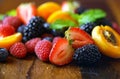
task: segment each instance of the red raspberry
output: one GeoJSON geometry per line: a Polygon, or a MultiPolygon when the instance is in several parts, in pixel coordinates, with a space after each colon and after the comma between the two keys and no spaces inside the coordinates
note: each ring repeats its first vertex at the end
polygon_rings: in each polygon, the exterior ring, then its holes
{"type": "Polygon", "coordinates": [[[16,31],[17,29],[22,23],[20,19],[16,16],[9,16],[4,19],[3,20],[3,24],[7,24],[13,26],[15,29],[16,31]]]}
{"type": "Polygon", "coordinates": [[[0,20],[0,24],[2,24],[2,20],[0,20]]]}
{"type": "Polygon", "coordinates": [[[17,58],[24,58],[26,56],[27,52],[25,45],[21,42],[18,42],[14,44],[10,47],[10,51],[9,49],[11,55],[15,56],[17,58]]]}
{"type": "Polygon", "coordinates": [[[11,35],[15,33],[15,30],[13,26],[9,25],[0,24],[0,36],[1,38],[4,37],[11,35]]]}
{"type": "Polygon", "coordinates": [[[62,37],[57,36],[59,37],[54,37],[53,42],[53,44],[57,42],[57,40],[62,39],[62,37]]]}
{"type": "Polygon", "coordinates": [[[43,41],[39,41],[36,45],[35,48],[35,52],[38,58],[43,61],[48,61],[49,59],[49,55],[52,47],[52,43],[50,41],[46,40],[41,40],[43,41]]]}
{"type": "Polygon", "coordinates": [[[26,49],[27,47],[27,52],[32,53],[34,53],[34,49],[36,44],[38,44],[36,43],[42,39],[39,38],[34,38],[30,40],[25,43],[26,49]]]}

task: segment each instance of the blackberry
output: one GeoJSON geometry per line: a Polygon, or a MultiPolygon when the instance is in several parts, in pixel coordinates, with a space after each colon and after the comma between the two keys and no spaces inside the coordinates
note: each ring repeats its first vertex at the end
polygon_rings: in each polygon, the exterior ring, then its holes
{"type": "Polygon", "coordinates": [[[29,23],[27,25],[24,29],[23,34],[23,42],[25,42],[33,38],[41,36],[44,32],[45,29],[43,23],[44,25],[45,21],[42,17],[34,16],[34,17],[30,19],[29,23]]]}
{"type": "Polygon", "coordinates": [[[82,14],[85,10],[86,12],[86,8],[85,8],[81,6],[79,7],[76,9],[75,8],[75,13],[80,14],[82,14]]]}
{"type": "Polygon", "coordinates": [[[0,62],[5,61],[9,54],[7,50],[8,49],[3,48],[0,48],[0,62]]]}
{"type": "Polygon", "coordinates": [[[97,47],[93,44],[90,44],[86,45],[82,47],[75,50],[75,55],[74,53],[73,60],[79,65],[92,65],[96,63],[101,59],[101,55],[97,47]]]}
{"type": "Polygon", "coordinates": [[[93,29],[96,25],[95,23],[85,23],[87,24],[82,24],[84,25],[80,26],[81,29],[85,31],[89,34],[91,35],[91,33],[93,29]]]}
{"type": "Polygon", "coordinates": [[[103,25],[103,26],[107,25],[112,26],[112,23],[109,19],[105,18],[100,18],[102,19],[98,19],[94,22],[98,25],[103,25]]]}

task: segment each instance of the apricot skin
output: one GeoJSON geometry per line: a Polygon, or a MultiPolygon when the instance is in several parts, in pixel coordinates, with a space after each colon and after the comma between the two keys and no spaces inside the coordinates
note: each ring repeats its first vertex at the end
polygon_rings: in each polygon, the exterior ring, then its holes
{"type": "Polygon", "coordinates": [[[103,54],[109,57],[114,58],[120,58],[120,35],[110,27],[108,26],[97,26],[93,29],[92,33],[92,37],[95,42],[95,43],[98,47],[102,54],[103,54]],[[116,42],[118,44],[114,45],[106,40],[106,39],[103,34],[103,30],[104,31],[107,30],[113,33],[115,37],[116,41],[116,42]]]}

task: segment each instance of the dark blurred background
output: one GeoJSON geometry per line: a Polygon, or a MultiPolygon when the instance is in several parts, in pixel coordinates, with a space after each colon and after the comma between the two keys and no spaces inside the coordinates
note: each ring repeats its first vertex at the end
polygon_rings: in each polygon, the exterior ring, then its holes
{"type": "MultiPolygon", "coordinates": [[[[113,13],[110,8],[110,4],[108,7],[108,3],[111,2],[112,2],[113,5],[115,1],[115,6],[117,2],[118,5],[120,5],[120,1],[120,0],[75,0],[78,1],[83,7],[88,8],[100,8],[107,12],[109,14],[108,17],[113,20],[115,19],[112,17],[115,17],[111,15],[114,15],[111,13],[113,13]]],[[[61,5],[63,1],[66,1],[64,0],[0,0],[0,14],[3,14],[8,11],[12,9],[18,8],[17,7],[18,5],[22,3],[31,2],[36,2],[34,3],[38,6],[43,3],[49,1],[54,1],[60,3],[61,5]]],[[[119,7],[115,7],[118,8],[119,11],[120,6],[119,7]]]]}

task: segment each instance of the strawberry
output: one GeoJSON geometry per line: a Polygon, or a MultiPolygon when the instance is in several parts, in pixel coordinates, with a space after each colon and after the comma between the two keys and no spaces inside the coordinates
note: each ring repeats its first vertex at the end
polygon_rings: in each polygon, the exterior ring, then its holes
{"type": "Polygon", "coordinates": [[[17,58],[24,58],[26,56],[27,52],[25,45],[21,42],[18,42],[16,43],[11,46],[9,52],[10,50],[10,54],[17,58]]]}
{"type": "Polygon", "coordinates": [[[59,39],[54,43],[50,53],[49,58],[50,62],[56,65],[60,65],[59,66],[67,64],[71,62],[72,61],[72,57],[74,53],[74,49],[72,47],[69,43],[67,39],[63,38],[62,38],[60,39],[59,39]]]}
{"type": "Polygon", "coordinates": [[[15,29],[16,31],[17,29],[22,23],[20,19],[16,16],[7,16],[9,17],[5,17],[3,20],[3,24],[7,24],[13,26],[15,29]]]}
{"type": "Polygon", "coordinates": [[[21,20],[24,24],[27,24],[31,18],[37,14],[37,12],[36,5],[35,5],[32,3],[25,3],[27,4],[22,4],[17,7],[17,15],[21,20]]]}
{"type": "Polygon", "coordinates": [[[72,27],[68,29],[65,33],[66,38],[68,39],[71,44],[72,44],[73,48],[75,48],[75,49],[83,46],[84,45],[88,44],[92,44],[95,42],[93,40],[88,33],[84,31],[79,28],[75,27],[72,27]]]}
{"type": "Polygon", "coordinates": [[[46,40],[40,40],[42,41],[38,41],[35,47],[35,52],[38,58],[43,61],[48,61],[49,59],[49,55],[52,47],[52,43],[50,41],[46,40]]]}
{"type": "Polygon", "coordinates": [[[15,33],[15,30],[13,26],[4,24],[0,24],[0,38],[1,38],[11,35],[15,33]]]}
{"type": "Polygon", "coordinates": [[[37,37],[38,38],[34,38],[26,42],[25,45],[27,49],[27,52],[30,53],[34,53],[34,49],[36,44],[37,44],[37,42],[41,40],[41,39],[37,37]]]}

